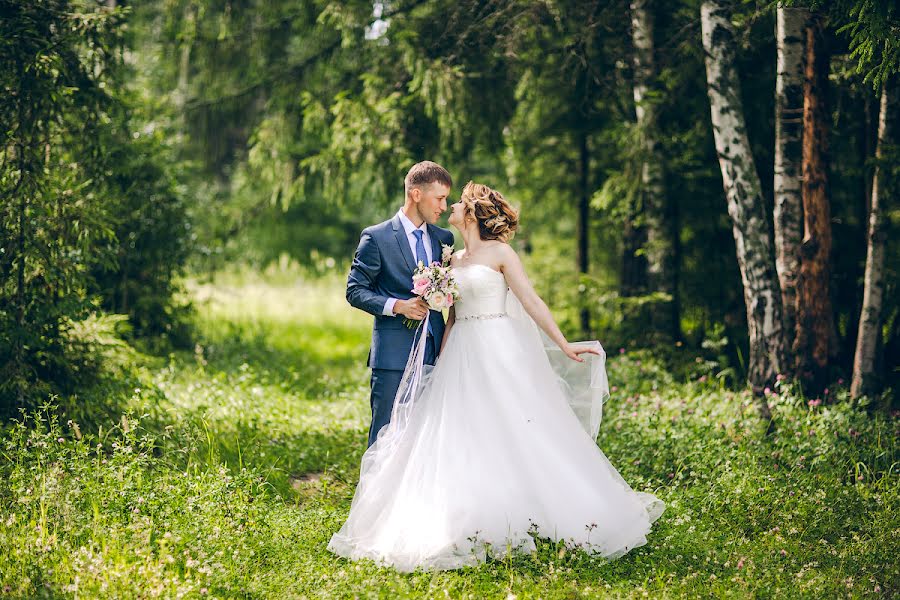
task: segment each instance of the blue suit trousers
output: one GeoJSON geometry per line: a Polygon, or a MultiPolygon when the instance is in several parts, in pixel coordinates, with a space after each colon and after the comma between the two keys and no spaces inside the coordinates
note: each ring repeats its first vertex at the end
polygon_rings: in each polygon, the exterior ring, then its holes
{"type": "MultiPolygon", "coordinates": [[[[372,419],[368,439],[368,447],[374,443],[380,430],[390,422],[395,397],[403,374],[403,370],[379,369],[372,368],[370,402],[372,413],[372,419]]],[[[425,364],[434,364],[436,355],[436,349],[433,336],[429,335],[426,340],[425,355],[424,360],[425,364]]]]}

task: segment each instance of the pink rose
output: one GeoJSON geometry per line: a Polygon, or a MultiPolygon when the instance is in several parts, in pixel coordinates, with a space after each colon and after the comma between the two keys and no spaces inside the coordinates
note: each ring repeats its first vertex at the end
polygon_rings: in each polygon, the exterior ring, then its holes
{"type": "Polygon", "coordinates": [[[427,289],[429,285],[429,280],[426,278],[414,279],[414,287],[412,291],[417,295],[422,295],[427,289]]]}

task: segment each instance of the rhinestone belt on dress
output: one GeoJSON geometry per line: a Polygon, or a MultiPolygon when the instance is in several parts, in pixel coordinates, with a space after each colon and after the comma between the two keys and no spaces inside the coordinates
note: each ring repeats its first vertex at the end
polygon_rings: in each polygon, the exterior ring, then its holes
{"type": "Polygon", "coordinates": [[[456,317],[455,321],[463,321],[479,319],[490,319],[503,317],[508,316],[507,313],[490,313],[486,314],[482,314],[459,317],[456,317]]]}

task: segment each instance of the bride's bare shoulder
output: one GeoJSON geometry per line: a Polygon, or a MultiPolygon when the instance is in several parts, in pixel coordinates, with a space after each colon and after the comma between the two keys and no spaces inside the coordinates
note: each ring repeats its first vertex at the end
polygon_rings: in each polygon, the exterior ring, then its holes
{"type": "Polygon", "coordinates": [[[505,261],[508,260],[518,259],[518,255],[513,247],[509,243],[505,242],[501,242],[496,245],[492,250],[495,252],[497,257],[505,261]]]}
{"type": "Polygon", "coordinates": [[[513,247],[508,243],[502,242],[492,248],[495,258],[501,272],[505,272],[508,267],[512,265],[519,265],[521,262],[517,253],[513,247]]]}

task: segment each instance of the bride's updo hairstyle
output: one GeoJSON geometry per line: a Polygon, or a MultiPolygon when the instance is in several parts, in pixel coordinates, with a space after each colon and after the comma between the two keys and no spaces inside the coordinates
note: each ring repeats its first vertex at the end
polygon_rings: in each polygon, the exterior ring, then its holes
{"type": "Polygon", "coordinates": [[[502,242],[507,242],[512,238],[518,227],[518,211],[511,206],[501,193],[485,185],[469,181],[463,189],[460,198],[463,205],[465,218],[474,218],[478,224],[481,240],[498,240],[502,242]]]}

